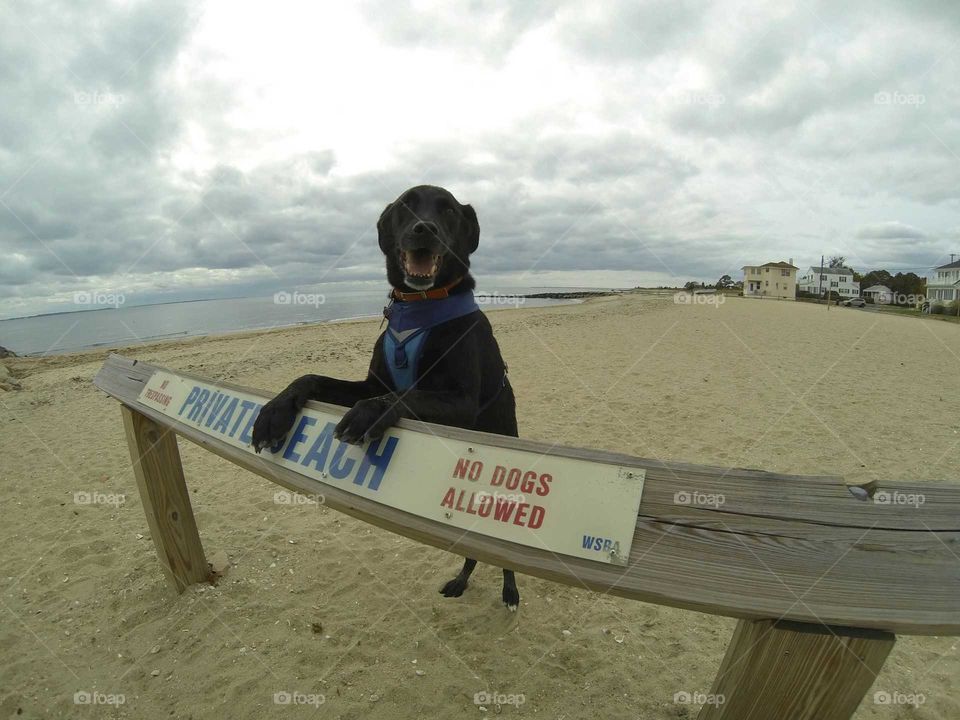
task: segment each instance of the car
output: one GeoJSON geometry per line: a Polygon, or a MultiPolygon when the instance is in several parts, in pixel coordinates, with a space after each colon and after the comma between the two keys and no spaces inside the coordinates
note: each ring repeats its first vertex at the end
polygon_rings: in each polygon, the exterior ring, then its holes
{"type": "Polygon", "coordinates": [[[843,303],[844,306],[853,307],[858,307],[862,308],[866,306],[866,301],[861,297],[855,297],[845,300],[843,303]]]}

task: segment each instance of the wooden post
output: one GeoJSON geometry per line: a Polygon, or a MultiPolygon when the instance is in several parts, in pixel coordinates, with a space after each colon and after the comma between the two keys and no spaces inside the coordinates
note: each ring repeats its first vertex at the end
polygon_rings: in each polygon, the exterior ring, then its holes
{"type": "Polygon", "coordinates": [[[185,481],[175,434],[138,412],[122,406],[122,416],[133,467],[141,500],[156,549],[165,573],[177,592],[181,593],[191,584],[205,581],[209,575],[209,569],[200,540],[185,481]]]}
{"type": "Polygon", "coordinates": [[[766,620],[757,621],[739,620],[710,694],[716,702],[704,705],[698,720],[849,720],[868,691],[895,642],[894,634],[880,631],[820,626],[795,622],[766,620]]]}

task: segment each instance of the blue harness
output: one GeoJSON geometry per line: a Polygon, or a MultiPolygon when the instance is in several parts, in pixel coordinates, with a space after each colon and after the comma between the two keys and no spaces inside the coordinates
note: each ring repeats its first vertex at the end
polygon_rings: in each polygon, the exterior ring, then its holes
{"type": "Polygon", "coordinates": [[[401,393],[411,388],[416,381],[419,363],[430,330],[443,323],[479,310],[472,291],[450,295],[445,298],[426,301],[402,302],[391,302],[384,310],[388,325],[384,338],[383,348],[387,365],[396,390],[401,393]]]}

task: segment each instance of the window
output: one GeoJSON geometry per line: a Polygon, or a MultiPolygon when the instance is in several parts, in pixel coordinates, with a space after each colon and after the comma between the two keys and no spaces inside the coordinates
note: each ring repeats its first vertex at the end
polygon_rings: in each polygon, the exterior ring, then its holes
{"type": "Polygon", "coordinates": [[[782,269],[781,272],[781,276],[789,277],[789,270],[787,269],[782,269]]]}
{"type": "Polygon", "coordinates": [[[838,287],[838,282],[834,281],[831,281],[830,283],[830,287],[838,287]]]}
{"type": "Polygon", "coordinates": [[[839,282],[847,282],[847,280],[846,276],[840,276],[839,278],[839,282]]]}
{"type": "Polygon", "coordinates": [[[827,276],[825,274],[821,274],[820,279],[821,280],[827,280],[827,276]]]}
{"type": "Polygon", "coordinates": [[[765,286],[768,287],[769,287],[769,281],[767,281],[769,280],[765,281],[765,286]]]}

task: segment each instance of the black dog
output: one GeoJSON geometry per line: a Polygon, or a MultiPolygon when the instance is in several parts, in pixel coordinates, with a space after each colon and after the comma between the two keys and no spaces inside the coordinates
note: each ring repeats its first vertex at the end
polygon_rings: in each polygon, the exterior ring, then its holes
{"type": "MultiPolygon", "coordinates": [[[[475,282],[469,272],[469,255],[478,248],[479,226],[473,207],[460,204],[447,189],[420,185],[405,192],[382,212],[377,225],[380,247],[386,258],[387,277],[393,289],[391,305],[385,311],[391,323],[377,340],[366,380],[348,381],[310,374],[297,379],[261,409],[252,431],[255,451],[280,443],[293,426],[296,416],[309,399],[350,407],[336,428],[335,437],[354,444],[380,438],[388,427],[405,418],[517,437],[515,400],[502,356],[488,320],[472,300],[475,282]]],[[[439,591],[448,598],[461,596],[477,561],[467,558],[459,574],[439,591]]],[[[503,602],[513,611],[520,602],[513,571],[504,569],[503,602]]]]}

